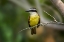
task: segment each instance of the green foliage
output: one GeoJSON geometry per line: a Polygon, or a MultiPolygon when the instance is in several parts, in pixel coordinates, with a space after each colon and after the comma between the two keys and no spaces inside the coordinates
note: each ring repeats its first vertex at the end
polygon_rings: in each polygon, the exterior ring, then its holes
{"type": "Polygon", "coordinates": [[[8,1],[9,0],[0,0],[1,1],[1,5],[5,5],[8,1]]]}

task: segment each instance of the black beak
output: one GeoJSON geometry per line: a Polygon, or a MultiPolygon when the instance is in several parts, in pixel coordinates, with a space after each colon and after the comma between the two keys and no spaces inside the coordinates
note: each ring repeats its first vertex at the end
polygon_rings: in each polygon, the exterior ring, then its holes
{"type": "Polygon", "coordinates": [[[30,10],[26,11],[26,12],[30,12],[28,11],[30,10]]]}

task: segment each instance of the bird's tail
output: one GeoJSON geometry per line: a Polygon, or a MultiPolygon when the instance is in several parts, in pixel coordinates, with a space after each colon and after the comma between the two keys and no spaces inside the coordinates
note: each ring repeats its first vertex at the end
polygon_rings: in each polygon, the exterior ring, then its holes
{"type": "Polygon", "coordinates": [[[31,27],[31,32],[32,36],[34,34],[36,34],[36,27],[32,28],[31,27]]]}

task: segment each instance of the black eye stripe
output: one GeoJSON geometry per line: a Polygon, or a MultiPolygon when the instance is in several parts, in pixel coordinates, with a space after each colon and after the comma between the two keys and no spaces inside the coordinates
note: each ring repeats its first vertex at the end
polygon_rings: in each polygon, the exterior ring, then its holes
{"type": "Polygon", "coordinates": [[[38,12],[35,10],[29,10],[32,12],[38,12]]]}

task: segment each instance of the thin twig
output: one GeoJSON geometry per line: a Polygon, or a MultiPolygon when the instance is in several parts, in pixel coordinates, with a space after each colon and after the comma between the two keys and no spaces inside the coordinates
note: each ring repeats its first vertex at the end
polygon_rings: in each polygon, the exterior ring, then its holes
{"type": "Polygon", "coordinates": [[[60,30],[64,30],[64,23],[61,23],[61,22],[50,22],[50,23],[41,23],[32,27],[29,27],[21,30],[21,31],[18,32],[21,32],[28,29],[31,29],[31,28],[37,27],[38,25],[41,25],[41,26],[47,26],[48,27],[50,26],[51,28],[54,28],[54,29],[60,29],[60,30]],[[59,25],[59,27],[56,27],[56,25],[59,25]],[[56,28],[54,28],[55,26],[56,28]],[[53,24],[51,25],[51,24],[53,24]],[[52,26],[52,27],[51,26],[52,26]]]}
{"type": "Polygon", "coordinates": [[[48,12],[44,11],[46,13],[53,18],[55,22],[59,22],[54,18],[56,17],[51,16],[48,12]]]}

